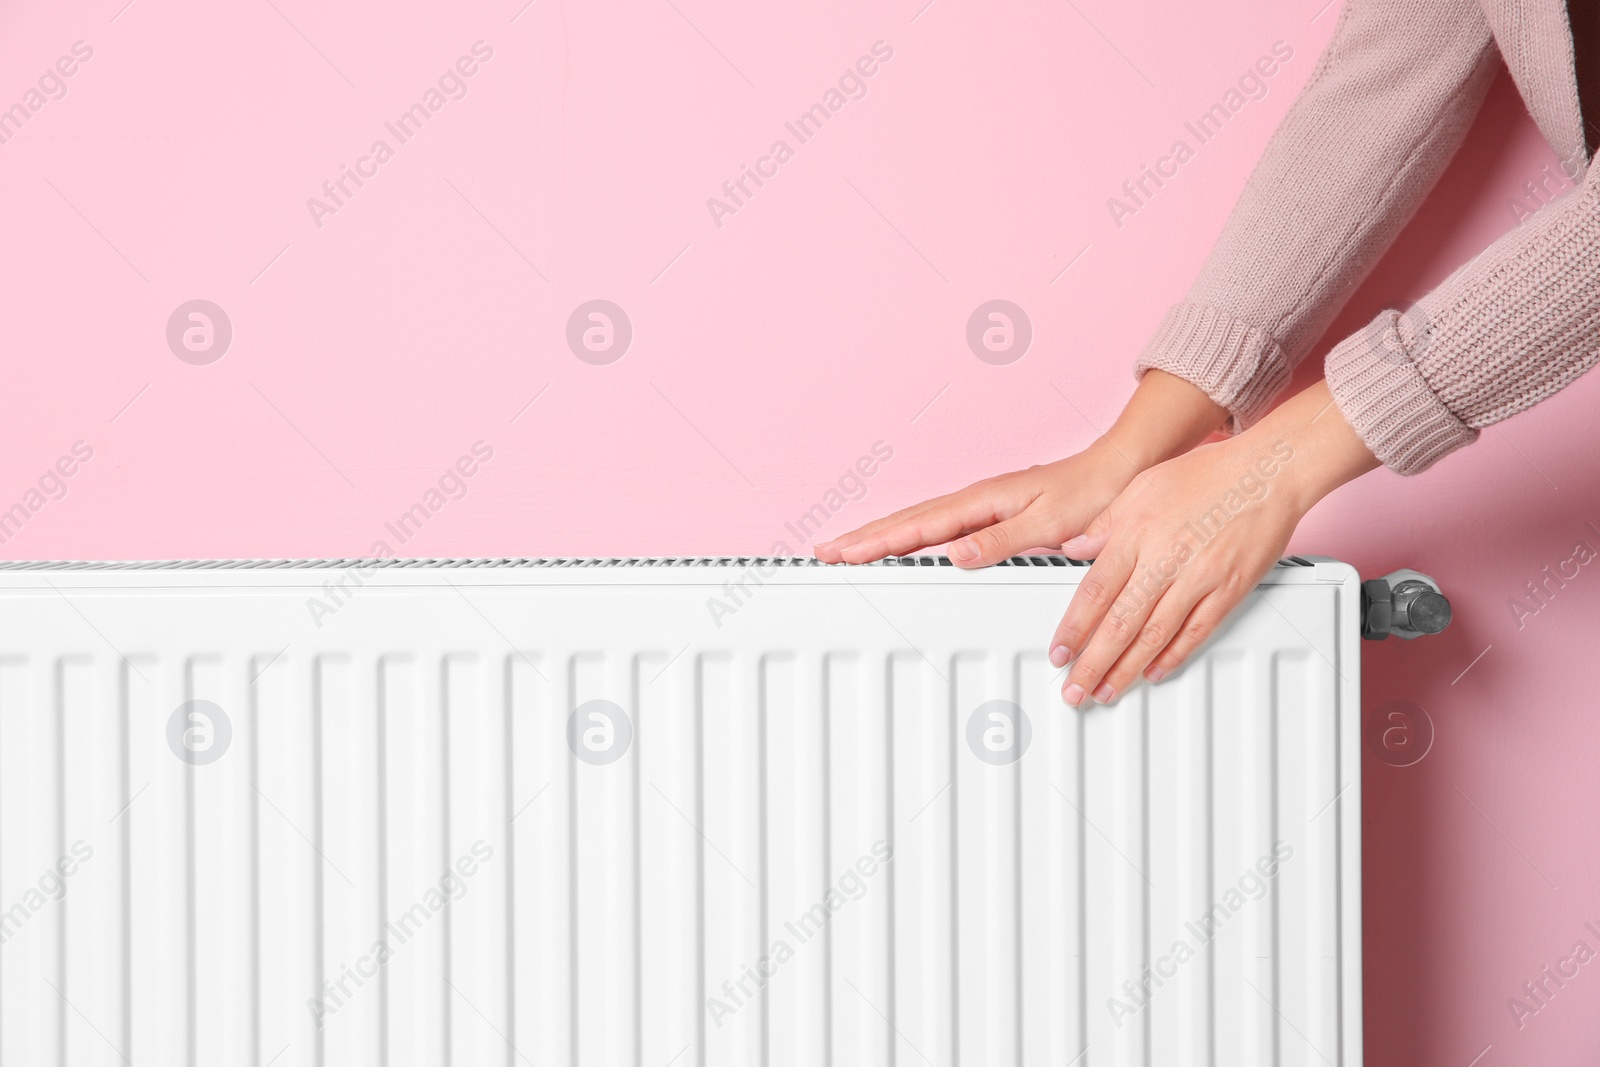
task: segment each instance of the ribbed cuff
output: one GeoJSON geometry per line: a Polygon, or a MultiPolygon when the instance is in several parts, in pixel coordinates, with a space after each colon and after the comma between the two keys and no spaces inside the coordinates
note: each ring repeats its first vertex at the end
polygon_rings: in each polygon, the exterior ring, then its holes
{"type": "Polygon", "coordinates": [[[1264,415],[1274,398],[1288,383],[1292,373],[1281,347],[1267,332],[1235,319],[1212,306],[1183,303],[1171,307],[1134,366],[1136,379],[1152,367],[1185,379],[1200,388],[1214,401],[1230,411],[1230,432],[1240,432],[1264,415]]]}
{"type": "Polygon", "coordinates": [[[1338,408],[1373,453],[1385,466],[1404,476],[1419,473],[1448,454],[1476,440],[1479,434],[1449,410],[1429,385],[1416,363],[1428,341],[1427,330],[1417,331],[1394,311],[1385,311],[1366,328],[1340,342],[1329,352],[1325,364],[1325,377],[1338,408]]]}

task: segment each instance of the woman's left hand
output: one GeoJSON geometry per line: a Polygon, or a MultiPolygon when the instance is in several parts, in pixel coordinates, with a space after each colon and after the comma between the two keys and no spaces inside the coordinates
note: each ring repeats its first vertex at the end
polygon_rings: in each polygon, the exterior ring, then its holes
{"type": "Polygon", "coordinates": [[[1124,693],[1141,673],[1153,683],[1183,664],[1280,558],[1304,510],[1293,476],[1297,455],[1288,441],[1245,436],[1205,446],[1154,467],[1136,479],[1089,526],[1085,533],[1062,545],[1068,557],[1093,558],[1051,643],[1050,661],[1059,668],[1077,656],[1062,690],[1065,702],[1076,707],[1088,695],[1103,704],[1124,693]]]}

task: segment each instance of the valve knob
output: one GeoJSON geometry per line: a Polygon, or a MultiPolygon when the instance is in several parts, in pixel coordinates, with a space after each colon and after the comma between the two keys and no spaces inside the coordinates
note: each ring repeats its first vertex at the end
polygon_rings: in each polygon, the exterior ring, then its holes
{"type": "Polygon", "coordinates": [[[1451,620],[1451,604],[1441,593],[1420,581],[1413,579],[1402,582],[1393,588],[1393,628],[1411,630],[1418,634],[1435,634],[1443,631],[1451,620]]]}
{"type": "Polygon", "coordinates": [[[1447,627],[1452,617],[1451,605],[1434,580],[1413,570],[1402,569],[1380,579],[1367,580],[1362,583],[1363,618],[1362,637],[1368,640],[1383,640],[1392,635],[1405,639],[1439,633],[1447,627]]]}

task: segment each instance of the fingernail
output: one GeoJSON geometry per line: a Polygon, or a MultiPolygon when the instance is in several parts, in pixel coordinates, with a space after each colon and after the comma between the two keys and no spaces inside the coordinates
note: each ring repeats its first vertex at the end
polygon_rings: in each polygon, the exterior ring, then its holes
{"type": "Polygon", "coordinates": [[[1063,645],[1057,645],[1050,650],[1049,659],[1053,666],[1059,668],[1065,666],[1071,657],[1070,649],[1063,645]]]}
{"type": "Polygon", "coordinates": [[[1145,672],[1145,678],[1152,683],[1157,682],[1167,674],[1160,666],[1151,665],[1145,672]]]}
{"type": "Polygon", "coordinates": [[[1093,692],[1092,696],[1095,701],[1100,704],[1106,704],[1114,695],[1112,687],[1107,683],[1101,683],[1093,692]]]}
{"type": "Polygon", "coordinates": [[[949,555],[954,559],[965,562],[976,559],[979,554],[978,548],[974,542],[969,539],[963,539],[951,545],[949,549],[949,555]]]}
{"type": "Polygon", "coordinates": [[[1079,535],[1068,540],[1062,544],[1062,549],[1064,553],[1070,554],[1081,549],[1087,545],[1088,539],[1086,535],[1079,535]]]}
{"type": "Polygon", "coordinates": [[[1076,707],[1081,703],[1084,698],[1085,693],[1082,687],[1076,683],[1072,683],[1065,687],[1063,691],[1063,699],[1069,706],[1076,707]]]}
{"type": "Polygon", "coordinates": [[[829,540],[817,544],[813,547],[817,550],[824,550],[830,547],[834,544],[834,540],[829,540]]]}

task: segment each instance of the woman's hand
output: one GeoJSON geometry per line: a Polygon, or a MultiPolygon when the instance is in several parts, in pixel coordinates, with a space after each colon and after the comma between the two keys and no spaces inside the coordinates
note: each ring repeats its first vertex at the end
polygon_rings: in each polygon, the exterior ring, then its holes
{"type": "Polygon", "coordinates": [[[890,555],[902,555],[960,538],[947,548],[951,560],[961,567],[981,567],[1038,547],[1058,548],[1064,541],[1083,533],[1092,518],[1112,502],[1137,472],[1134,466],[1101,441],[1079,454],[1060,461],[984,480],[957,492],[915,505],[815,547],[816,556],[826,562],[866,563],[890,555]]]}
{"type": "Polygon", "coordinates": [[[1142,470],[1191,448],[1219,426],[1228,413],[1190,382],[1152,369],[1146,373],[1116,424],[1089,448],[1069,458],[979,482],[963,490],[906,509],[814,547],[817,557],[825,562],[863,563],[913,552],[959,538],[949,549],[950,558],[961,567],[982,567],[1033,548],[1055,548],[1080,533],[1142,470]]]}
{"type": "Polygon", "coordinates": [[[1297,458],[1286,440],[1268,444],[1241,438],[1201,448],[1149,470],[1092,521],[1087,531],[1063,546],[1072,558],[1094,558],[1055,634],[1049,658],[1058,667],[1078,656],[1063,688],[1063,700],[1076,707],[1088,693],[1101,704],[1124,692],[1143,671],[1151,682],[1176,669],[1232,611],[1280,557],[1303,512],[1284,475],[1297,458]]]}
{"type": "Polygon", "coordinates": [[[1078,537],[1062,546],[1072,558],[1094,558],[1051,642],[1050,662],[1061,667],[1077,656],[1062,691],[1065,702],[1077,707],[1087,695],[1104,704],[1124,692],[1141,673],[1153,683],[1185,662],[1279,559],[1301,517],[1321,496],[1378,463],[1334,406],[1324,382],[1291,399],[1246,433],[1155,466],[1135,481],[1078,537]]]}

